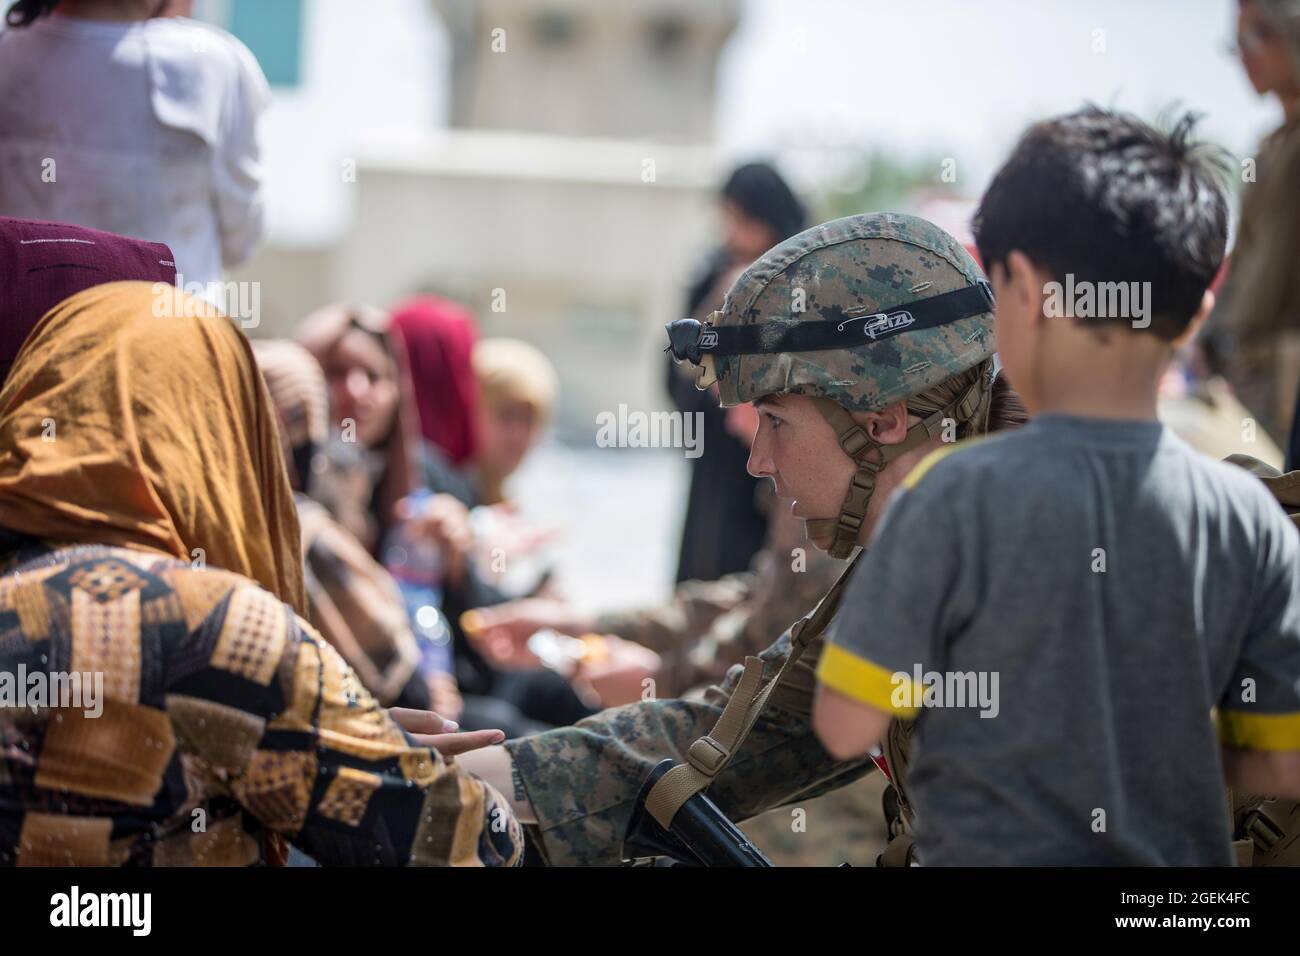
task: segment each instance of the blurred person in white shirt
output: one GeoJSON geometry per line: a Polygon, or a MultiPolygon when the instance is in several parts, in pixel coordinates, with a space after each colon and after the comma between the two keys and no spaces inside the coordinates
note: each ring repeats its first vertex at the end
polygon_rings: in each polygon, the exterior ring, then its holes
{"type": "Polygon", "coordinates": [[[268,82],[249,49],[227,32],[187,17],[193,0],[20,0],[10,5],[0,40],[0,215],[72,223],[166,244],[175,254],[179,285],[192,289],[197,282],[205,291],[221,280],[222,271],[249,260],[263,234],[262,176],[256,136],[257,119],[271,100],[268,82]]]}

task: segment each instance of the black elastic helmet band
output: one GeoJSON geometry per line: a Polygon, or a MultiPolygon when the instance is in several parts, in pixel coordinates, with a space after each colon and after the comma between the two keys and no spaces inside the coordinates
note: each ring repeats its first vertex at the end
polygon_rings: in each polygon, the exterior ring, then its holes
{"type": "Polygon", "coordinates": [[[854,347],[905,332],[942,326],[969,317],[990,312],[993,306],[993,294],[988,282],[982,279],[975,285],[873,312],[862,311],[860,315],[846,314],[841,321],[802,321],[790,324],[771,323],[718,327],[692,319],[677,320],[666,325],[670,342],[668,349],[676,359],[698,365],[704,355],[727,356],[734,355],[828,350],[854,347]]]}

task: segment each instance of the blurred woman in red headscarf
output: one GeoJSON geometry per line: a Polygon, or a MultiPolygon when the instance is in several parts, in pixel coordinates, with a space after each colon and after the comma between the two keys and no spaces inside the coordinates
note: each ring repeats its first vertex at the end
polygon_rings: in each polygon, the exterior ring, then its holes
{"type": "Polygon", "coordinates": [[[435,492],[449,493],[469,507],[500,504],[505,500],[503,484],[537,440],[551,412],[557,388],[554,369],[542,353],[526,343],[511,339],[480,340],[472,312],[462,305],[434,295],[423,295],[400,302],[393,312],[391,331],[401,342],[411,373],[413,400],[418,412],[420,432],[424,440],[419,465],[424,484],[435,492]]]}
{"type": "Polygon", "coordinates": [[[393,310],[391,328],[402,344],[409,364],[420,433],[431,447],[430,452],[442,467],[462,470],[472,461],[478,449],[477,415],[480,397],[472,366],[472,357],[478,334],[472,314],[467,308],[439,296],[425,295],[398,304],[393,310]]]}

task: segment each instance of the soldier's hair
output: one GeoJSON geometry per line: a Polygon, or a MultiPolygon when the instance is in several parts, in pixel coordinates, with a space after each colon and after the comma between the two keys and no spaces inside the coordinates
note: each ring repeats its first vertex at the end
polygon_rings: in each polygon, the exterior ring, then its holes
{"type": "Polygon", "coordinates": [[[1026,131],[984,195],[971,225],[985,270],[1006,266],[1007,255],[1017,249],[1063,284],[1070,273],[1077,283],[1150,282],[1150,331],[1166,339],[1176,338],[1193,318],[1224,257],[1229,213],[1222,185],[1227,166],[1222,149],[1195,141],[1192,134],[1199,117],[1184,113],[1166,133],[1134,116],[1089,105],[1080,111],[1034,124],[1026,131]]]}
{"type": "Polygon", "coordinates": [[[1004,374],[999,373],[995,378],[992,386],[991,405],[987,427],[988,434],[1020,427],[1028,423],[1030,416],[1019,395],[1012,387],[1004,374]]]}
{"type": "MultiPolygon", "coordinates": [[[[985,372],[985,362],[957,374],[922,393],[906,400],[907,408],[909,413],[923,418],[947,406],[957,398],[985,372]]],[[[1015,428],[1028,423],[1029,415],[1019,396],[1010,385],[1005,375],[998,373],[994,379],[991,388],[991,402],[986,429],[989,433],[1015,428]]],[[[961,423],[956,438],[963,439],[981,434],[970,421],[961,423]]]]}
{"type": "MultiPolygon", "coordinates": [[[[953,375],[923,392],[908,398],[906,404],[909,413],[924,418],[952,404],[971,386],[975,384],[986,373],[990,359],[978,364],[953,375]]],[[[963,439],[974,434],[971,422],[965,421],[960,424],[956,438],[963,439]]]]}

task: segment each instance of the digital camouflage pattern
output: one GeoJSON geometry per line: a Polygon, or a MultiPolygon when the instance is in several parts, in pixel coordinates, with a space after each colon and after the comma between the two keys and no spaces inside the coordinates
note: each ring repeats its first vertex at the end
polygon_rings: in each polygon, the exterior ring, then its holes
{"type": "MultiPolygon", "coordinates": [[[[665,756],[681,762],[692,742],[711,731],[744,671],[736,664],[721,682],[688,699],[648,701],[607,710],[569,727],[507,742],[520,787],[534,808],[539,824],[531,830],[551,865],[610,865],[620,863],[623,838],[644,778],[665,756]]],[[[740,275],[713,321],[717,326],[814,320],[841,321],[972,285],[985,278],[970,255],[942,229],[917,217],[888,213],[848,217],[812,228],[774,247],[740,275]]],[[[714,357],[722,405],[733,405],[776,392],[828,397],[852,410],[873,410],[923,393],[990,358],[994,350],[991,312],[938,327],[905,333],[852,349],[714,357]]],[[[738,752],[709,788],[709,795],[730,819],[740,822],[777,807],[797,806],[865,776],[875,767],[868,757],[836,762],[821,746],[810,724],[815,672],[823,641],[817,636],[772,696],[738,752]]],[[[770,681],[791,652],[789,629],[759,656],[764,662],[764,679],[770,681]]],[[[840,809],[865,799],[866,790],[836,800],[840,809]]],[[[835,824],[817,827],[824,853],[835,824]]],[[[878,826],[877,810],[867,828],[878,826]]]]}
{"type": "MultiPolygon", "coordinates": [[[[661,654],[662,665],[655,679],[658,696],[711,696],[700,685],[724,682],[728,671],[747,656],[761,656],[773,633],[780,633],[813,609],[846,565],[808,544],[802,522],[778,506],[773,514],[766,546],[755,559],[753,571],[710,582],[693,581],[680,584],[670,602],[651,610],[611,613],[598,618],[598,629],[652,647],[661,654]]],[[[885,844],[886,830],[881,804],[884,777],[868,773],[864,778],[813,799],[804,799],[749,819],[741,827],[777,866],[873,865],[885,844]]],[[[571,735],[565,730],[508,744],[517,759],[521,750],[539,767],[554,759],[565,759],[566,774],[585,746],[607,747],[600,734],[587,731],[602,718],[597,714],[571,735]]],[[[574,837],[581,842],[588,824],[608,833],[606,815],[596,814],[567,828],[549,831],[544,838],[553,863],[572,862],[574,837]]],[[[562,805],[564,788],[540,786],[534,774],[527,785],[542,824],[577,809],[562,805]]],[[[719,710],[696,708],[687,722],[673,721],[675,753],[681,754],[699,734],[707,732],[719,710]]],[[[620,765],[637,766],[634,745],[626,750],[613,748],[608,755],[620,765]]],[[[643,715],[632,726],[660,727],[659,719],[643,715]]],[[[636,771],[627,770],[622,779],[639,784],[636,771]]],[[[645,773],[659,758],[645,757],[645,773]]],[[[788,758],[772,767],[789,768],[788,758]]],[[[615,797],[615,788],[610,786],[605,799],[615,797]]]]}
{"type": "MultiPolygon", "coordinates": [[[[538,825],[530,829],[549,865],[615,865],[621,862],[622,842],[643,780],[665,756],[681,762],[692,742],[710,731],[739,682],[743,667],[735,666],[720,685],[709,686],[698,699],[655,700],[609,709],[568,727],[505,742],[518,777],[537,816],[538,825]]],[[[709,796],[732,821],[743,821],[765,810],[807,800],[852,782],[875,768],[869,757],[838,762],[821,747],[810,722],[816,665],[823,642],[818,637],[783,681],[735,757],[709,788],[709,796]]],[[[763,653],[764,680],[771,680],[791,650],[789,631],[763,653]]]]}
{"type": "Polygon", "coordinates": [[[657,697],[679,696],[694,688],[723,680],[731,667],[759,654],[770,644],[772,635],[780,633],[813,609],[846,566],[808,543],[803,523],[773,499],[765,547],[755,556],[751,571],[712,581],[686,581],[677,587],[671,601],[654,608],[603,614],[595,622],[597,632],[611,633],[653,649],[660,655],[660,666],[654,677],[657,697]]]}
{"type": "MultiPolygon", "coordinates": [[[[775,246],[743,272],[726,297],[722,310],[710,316],[714,326],[778,325],[815,320],[838,322],[904,306],[908,302],[968,287],[985,278],[977,263],[955,239],[929,221],[905,214],[881,213],[848,217],[815,226],[775,246]]],[[[713,357],[723,406],[752,401],[765,395],[788,393],[828,397],[852,411],[873,411],[918,394],[994,355],[991,311],[934,328],[917,330],[874,341],[867,338],[859,348],[713,357]]]]}

